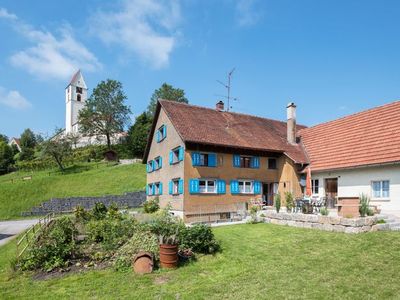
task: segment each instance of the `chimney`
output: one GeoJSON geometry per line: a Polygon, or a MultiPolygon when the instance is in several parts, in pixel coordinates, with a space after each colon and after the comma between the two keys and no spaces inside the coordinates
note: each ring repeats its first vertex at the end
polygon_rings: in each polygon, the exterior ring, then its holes
{"type": "Polygon", "coordinates": [[[220,111],[224,111],[224,102],[222,101],[220,101],[216,103],[216,110],[222,112],[220,111]]]}
{"type": "Polygon", "coordinates": [[[287,141],[291,144],[296,144],[296,105],[292,102],[287,104],[287,141]]]}

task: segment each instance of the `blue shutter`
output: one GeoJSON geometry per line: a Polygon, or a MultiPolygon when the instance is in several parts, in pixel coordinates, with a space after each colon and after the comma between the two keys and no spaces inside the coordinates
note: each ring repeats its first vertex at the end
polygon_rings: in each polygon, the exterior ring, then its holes
{"type": "Polygon", "coordinates": [[[173,193],[173,181],[169,181],[169,194],[172,195],[173,193]]]}
{"type": "Polygon", "coordinates": [[[163,191],[163,185],[161,181],[159,184],[159,195],[162,195],[163,191]]]}
{"type": "Polygon", "coordinates": [[[236,167],[240,167],[240,155],[233,155],[233,166],[236,167]]]}
{"type": "Polygon", "coordinates": [[[225,194],[226,192],[226,184],[224,180],[217,180],[217,193],[220,194],[225,194]]]}
{"type": "Polygon", "coordinates": [[[230,185],[231,194],[238,194],[239,192],[239,185],[237,180],[231,180],[230,185]]]}
{"type": "Polygon", "coordinates": [[[146,172],[149,173],[150,172],[149,168],[149,164],[147,162],[146,167],[146,172]]]}
{"type": "Polygon", "coordinates": [[[169,154],[169,164],[172,165],[173,163],[173,151],[171,150],[169,154]]]}
{"type": "Polygon", "coordinates": [[[189,184],[189,190],[190,194],[195,194],[199,192],[199,180],[197,179],[190,179],[189,184]]]}
{"type": "Polygon", "coordinates": [[[199,166],[200,164],[200,153],[196,152],[192,152],[192,165],[195,166],[199,166]]]}
{"type": "Polygon", "coordinates": [[[252,157],[251,160],[251,168],[259,168],[260,164],[260,158],[258,157],[252,157]]]}
{"type": "Polygon", "coordinates": [[[165,139],[167,137],[166,126],[165,124],[162,129],[163,131],[163,135],[165,139]]]}
{"type": "Polygon", "coordinates": [[[156,139],[157,143],[160,142],[160,133],[158,129],[156,132],[156,139]]]}
{"type": "Polygon", "coordinates": [[[217,165],[217,161],[216,154],[214,153],[210,153],[212,154],[208,154],[208,166],[211,167],[216,167],[217,165]]]}
{"type": "Polygon", "coordinates": [[[153,159],[151,162],[151,170],[154,171],[155,169],[155,162],[153,159]]]}
{"type": "Polygon", "coordinates": [[[146,194],[148,197],[149,193],[149,186],[150,185],[146,184],[146,194]]]}
{"type": "Polygon", "coordinates": [[[258,181],[254,181],[254,194],[260,194],[261,192],[261,183],[258,181]]]}
{"type": "Polygon", "coordinates": [[[163,168],[162,167],[162,158],[160,155],[159,160],[159,169],[163,168]]]}
{"type": "Polygon", "coordinates": [[[179,194],[183,194],[183,179],[180,179],[179,182],[178,188],[178,192],[179,194]]]}
{"type": "Polygon", "coordinates": [[[181,145],[181,147],[179,147],[178,158],[179,161],[182,161],[184,158],[184,149],[181,145]]]}
{"type": "Polygon", "coordinates": [[[153,182],[152,187],[152,195],[155,195],[155,185],[153,182]]]}

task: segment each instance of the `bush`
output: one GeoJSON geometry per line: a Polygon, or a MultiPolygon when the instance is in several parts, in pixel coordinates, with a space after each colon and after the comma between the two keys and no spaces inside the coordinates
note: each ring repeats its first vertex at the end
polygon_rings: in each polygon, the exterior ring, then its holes
{"type": "Polygon", "coordinates": [[[117,270],[122,271],[126,270],[130,268],[134,257],[139,251],[144,251],[149,252],[153,254],[155,260],[159,260],[159,247],[158,240],[157,236],[149,231],[144,230],[139,226],[131,238],[117,251],[114,257],[114,265],[117,270]]]}
{"type": "Polygon", "coordinates": [[[81,222],[85,222],[89,220],[90,220],[90,213],[84,209],[81,205],[77,205],[74,209],[74,214],[76,221],[81,222]]]}
{"type": "Polygon", "coordinates": [[[159,210],[159,200],[158,196],[157,197],[147,200],[143,205],[145,214],[146,213],[153,213],[159,210]]]}
{"type": "Polygon", "coordinates": [[[96,202],[91,212],[92,216],[95,220],[100,220],[104,219],[107,215],[107,208],[104,204],[100,202],[96,202]]]}
{"type": "Polygon", "coordinates": [[[321,207],[320,211],[321,215],[326,216],[330,213],[329,212],[327,208],[325,207],[321,207]]]}
{"type": "Polygon", "coordinates": [[[276,212],[279,213],[281,206],[281,197],[279,193],[275,195],[274,204],[275,204],[276,212]]]}
{"type": "Polygon", "coordinates": [[[168,209],[164,209],[159,211],[155,218],[148,223],[148,227],[150,231],[159,237],[160,244],[164,243],[169,244],[174,244],[178,242],[177,238],[179,237],[179,233],[186,228],[184,223],[178,218],[173,216],[169,213],[168,209]]]}
{"type": "Polygon", "coordinates": [[[107,218],[109,219],[97,220],[92,220],[88,222],[86,228],[89,240],[93,242],[100,243],[105,250],[114,250],[118,248],[126,242],[132,235],[138,223],[132,218],[119,219],[115,219],[107,218]]]}
{"type": "Polygon", "coordinates": [[[76,256],[77,254],[77,250],[74,237],[77,233],[73,223],[69,217],[63,217],[59,219],[56,219],[46,227],[42,229],[34,243],[31,244],[26,253],[22,258],[19,264],[22,270],[30,270],[41,269],[46,271],[50,271],[58,267],[64,267],[68,264],[68,260],[76,256]]]}
{"type": "Polygon", "coordinates": [[[369,204],[370,200],[368,196],[367,195],[363,193],[364,194],[361,194],[359,198],[360,204],[359,212],[361,216],[361,217],[365,217],[367,215],[369,208],[369,204]]]}
{"type": "Polygon", "coordinates": [[[285,197],[287,212],[292,212],[293,206],[294,204],[293,197],[292,193],[288,192],[285,193],[285,197]]]}
{"type": "Polygon", "coordinates": [[[368,208],[367,212],[367,216],[374,216],[375,213],[373,209],[372,208],[368,208]]]}
{"type": "Polygon", "coordinates": [[[190,249],[194,252],[206,254],[211,254],[216,252],[220,250],[220,246],[218,242],[215,238],[210,226],[202,224],[198,224],[191,227],[184,228],[179,234],[180,244],[180,248],[183,250],[190,249]]]}

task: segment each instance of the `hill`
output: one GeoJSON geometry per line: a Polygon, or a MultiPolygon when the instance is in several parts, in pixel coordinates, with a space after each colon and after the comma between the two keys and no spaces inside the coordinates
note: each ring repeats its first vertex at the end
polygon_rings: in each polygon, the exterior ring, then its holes
{"type": "Polygon", "coordinates": [[[84,164],[68,168],[64,174],[57,171],[52,170],[33,172],[17,172],[10,174],[0,176],[0,220],[12,219],[20,217],[20,212],[29,210],[32,207],[37,205],[52,198],[58,198],[74,196],[95,196],[117,194],[145,189],[146,180],[145,171],[145,166],[141,164],[123,165],[111,165],[103,163],[94,163],[90,164],[84,164]],[[26,180],[22,179],[28,177],[26,180]]]}

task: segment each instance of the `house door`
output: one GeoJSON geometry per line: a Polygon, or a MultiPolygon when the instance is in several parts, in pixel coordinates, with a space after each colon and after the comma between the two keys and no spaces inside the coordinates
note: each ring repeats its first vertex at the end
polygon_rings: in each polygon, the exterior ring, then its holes
{"type": "Polygon", "coordinates": [[[328,207],[333,208],[335,207],[338,191],[338,179],[336,178],[328,178],[326,179],[325,180],[325,194],[327,203],[326,203],[328,207]]]}
{"type": "Polygon", "coordinates": [[[264,204],[266,205],[270,205],[268,199],[269,201],[269,184],[267,183],[263,183],[263,196],[262,194],[264,204]]]}

